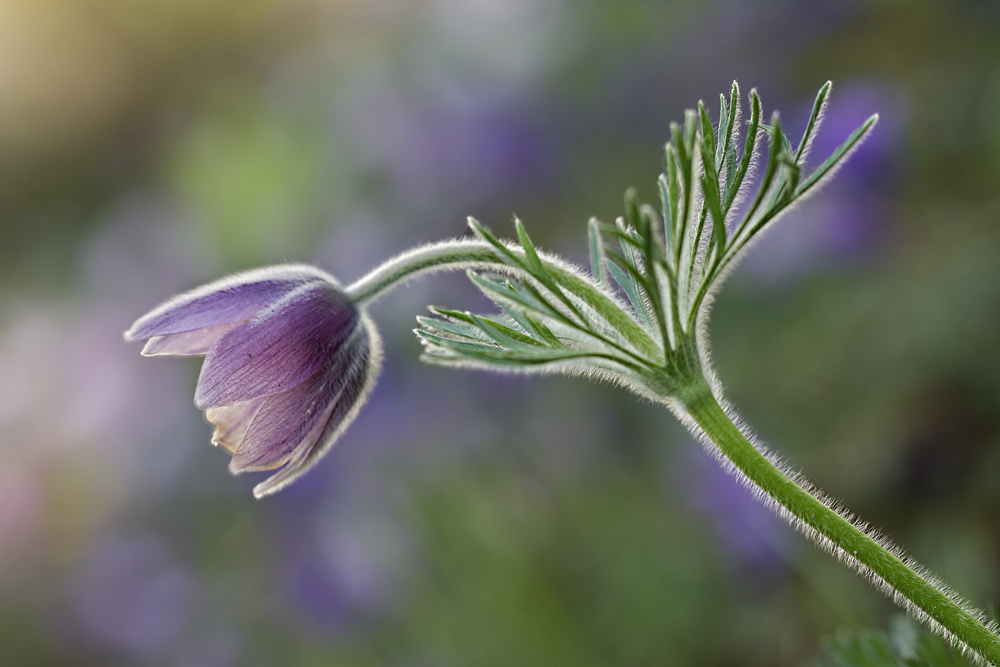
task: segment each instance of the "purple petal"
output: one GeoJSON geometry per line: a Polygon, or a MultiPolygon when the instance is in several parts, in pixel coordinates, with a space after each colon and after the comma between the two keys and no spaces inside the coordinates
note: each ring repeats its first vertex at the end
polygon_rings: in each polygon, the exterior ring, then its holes
{"type": "Polygon", "coordinates": [[[264,403],[268,400],[266,396],[235,405],[212,408],[206,411],[206,418],[216,427],[212,437],[212,444],[221,446],[231,453],[235,453],[242,442],[251,423],[264,403]]]}
{"type": "Polygon", "coordinates": [[[195,404],[201,409],[238,403],[262,396],[286,392],[315,374],[328,364],[348,338],[358,330],[359,313],[350,300],[333,285],[324,282],[303,285],[266,309],[250,322],[236,327],[219,338],[209,351],[204,362],[195,395],[195,404]]]}
{"type": "Polygon", "coordinates": [[[244,321],[251,318],[268,306],[302,285],[313,282],[322,282],[338,285],[332,277],[315,267],[299,264],[291,264],[256,269],[227,277],[202,286],[165,302],[135,322],[130,330],[125,333],[125,339],[129,341],[148,339],[157,336],[191,331],[219,324],[244,321]]]}
{"type": "Polygon", "coordinates": [[[171,355],[205,355],[217,339],[230,330],[238,325],[238,323],[226,323],[215,325],[192,331],[167,335],[156,336],[148,340],[142,352],[142,356],[171,355]]]}
{"type": "Polygon", "coordinates": [[[349,341],[351,364],[344,376],[345,380],[339,393],[318,437],[313,440],[305,440],[295,447],[286,465],[276,473],[254,488],[254,495],[258,498],[275,493],[293,482],[310,469],[333,445],[354,419],[361,407],[377,376],[381,358],[381,348],[378,333],[370,319],[362,315],[362,334],[349,341]]]}
{"type": "Polygon", "coordinates": [[[309,448],[318,439],[336,406],[344,399],[352,400],[349,389],[353,375],[352,370],[359,362],[352,358],[356,346],[349,346],[331,364],[313,377],[290,390],[268,398],[252,423],[240,447],[231,461],[230,470],[234,473],[268,470],[284,465],[298,448],[309,448]]]}

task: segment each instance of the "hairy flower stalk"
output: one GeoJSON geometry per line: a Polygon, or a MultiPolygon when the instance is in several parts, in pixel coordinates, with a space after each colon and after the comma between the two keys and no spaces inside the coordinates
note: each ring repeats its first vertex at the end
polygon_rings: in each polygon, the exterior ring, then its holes
{"type": "Polygon", "coordinates": [[[724,400],[708,355],[707,319],[713,295],[751,243],[793,205],[819,188],[869,132],[878,117],[870,118],[809,175],[802,168],[831,90],[829,82],[820,90],[802,138],[795,147],[781,129],[778,114],[763,124],[759,97],[753,90],[741,148],[739,87],[734,83],[729,100],[720,95],[720,116],[715,126],[702,105],[671,128],[672,140],[666,145],[666,172],[659,180],[661,210],[638,204],[631,192],[626,195],[625,215],[613,224],[590,221],[590,272],[586,272],[535,248],[520,221],[515,221],[518,243],[503,242],[474,220],[469,221],[476,238],[422,246],[390,260],[345,289],[320,271],[301,266],[279,267],[241,274],[178,297],[137,321],[125,338],[150,339],[145,354],[207,354],[195,401],[218,426],[214,440],[234,453],[232,472],[282,467],[254,492],[259,496],[278,490],[301,475],[326,452],[357,411],[378,369],[378,337],[363,308],[388,290],[424,273],[464,267],[473,283],[501,308],[496,316],[433,308],[431,318],[417,318],[426,362],[507,372],[562,372],[611,381],[670,408],[724,466],[792,525],[868,578],[901,605],[975,659],[1000,666],[1000,641],[996,626],[894,547],[752,441],[724,400]],[[765,137],[770,145],[761,166],[755,163],[765,137]],[[254,354],[265,354],[265,364],[252,359],[254,354]]]}

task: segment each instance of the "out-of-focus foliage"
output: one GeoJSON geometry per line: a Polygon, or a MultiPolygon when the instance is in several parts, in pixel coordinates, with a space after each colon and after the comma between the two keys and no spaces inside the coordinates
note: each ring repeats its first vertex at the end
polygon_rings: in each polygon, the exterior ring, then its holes
{"type": "Polygon", "coordinates": [[[336,450],[289,492],[265,502],[249,502],[253,479],[231,478],[190,400],[198,364],[142,358],[120,338],[135,317],[171,294],[225,273],[279,260],[315,261],[346,282],[411,244],[463,234],[468,214],[508,237],[512,212],[525,220],[537,245],[587,264],[586,221],[615,219],[628,186],[652,202],[670,123],[700,99],[713,101],[736,80],[761,92],[765,114],[778,107],[790,136],[800,135],[817,87],[832,78],[833,98],[812,155],[825,156],[872,112],[882,117],[874,133],[825,191],[800,207],[756,245],[719,296],[713,312],[712,351],[729,397],[774,448],[981,608],[1000,597],[1000,254],[999,11],[988,1],[806,3],[788,0],[662,2],[653,0],[205,1],[3,0],[0,4],[0,665],[655,665],[802,665],[822,659],[824,636],[886,625],[896,610],[867,584],[784,527],[727,478],[666,412],[615,389],[570,379],[496,377],[421,366],[411,329],[428,302],[477,311],[488,307],[461,276],[435,278],[393,294],[373,308],[386,342],[385,372],[371,400],[336,450]]]}
{"type": "Polygon", "coordinates": [[[825,657],[820,663],[821,667],[964,667],[971,663],[953,653],[941,638],[929,635],[916,627],[913,621],[901,617],[894,620],[888,633],[871,631],[841,632],[831,641],[825,657]]]}

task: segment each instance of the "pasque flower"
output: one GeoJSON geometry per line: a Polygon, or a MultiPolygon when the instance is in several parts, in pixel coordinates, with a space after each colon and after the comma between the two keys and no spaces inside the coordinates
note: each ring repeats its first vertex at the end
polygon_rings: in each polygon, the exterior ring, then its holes
{"type": "Polygon", "coordinates": [[[354,416],[378,369],[377,333],[363,312],[363,305],[420,274],[461,267],[502,312],[487,316],[435,307],[432,318],[419,318],[425,361],[505,372],[565,372],[615,382],[671,409],[725,467],[793,525],[884,589],[891,597],[976,658],[1000,666],[999,626],[933,579],[895,547],[813,487],[741,428],[742,421],[727,406],[708,354],[708,315],[713,296],[755,239],[799,201],[817,191],[869,133],[878,116],[867,119],[816,168],[805,174],[806,160],[829,97],[830,82],[820,89],[801,140],[794,147],[775,113],[766,125],[759,96],[751,90],[749,120],[744,133],[738,87],[734,82],[728,102],[722,95],[717,126],[703,105],[686,113],[683,125],[673,123],[665,154],[667,170],[659,179],[660,211],[627,194],[625,215],[612,224],[589,222],[591,272],[586,272],[534,247],[521,221],[515,221],[518,243],[502,241],[472,219],[474,237],[421,246],[387,261],[345,289],[324,272],[300,264],[238,274],[170,300],[138,321],[125,338],[148,340],[144,354],[206,354],[194,401],[217,427],[213,440],[233,453],[232,472],[281,469],[254,489],[257,497],[277,491],[305,472],[331,445],[354,416]],[[769,144],[760,179],[751,177],[760,146],[769,144]]]}
{"type": "Polygon", "coordinates": [[[143,355],[206,355],[193,400],[215,427],[212,442],[234,454],[229,467],[234,474],[281,469],[253,489],[258,498],[282,489],[307,471],[326,452],[354,418],[378,372],[380,353],[379,336],[370,319],[357,307],[334,278],[313,266],[294,264],[252,270],[218,280],[171,299],[139,319],[125,334],[126,341],[147,340],[143,355]]]}

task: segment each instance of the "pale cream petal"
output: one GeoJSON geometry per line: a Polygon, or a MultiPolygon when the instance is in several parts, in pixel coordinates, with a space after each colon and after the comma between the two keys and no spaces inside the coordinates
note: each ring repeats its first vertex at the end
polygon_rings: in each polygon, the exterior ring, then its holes
{"type": "Polygon", "coordinates": [[[232,454],[234,454],[242,442],[251,423],[267,397],[263,397],[230,406],[225,406],[208,409],[205,413],[207,420],[216,426],[212,438],[212,445],[221,446],[232,454]]]}

